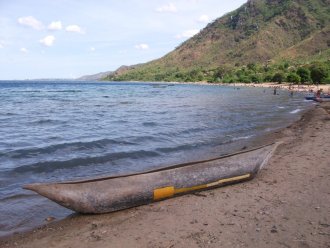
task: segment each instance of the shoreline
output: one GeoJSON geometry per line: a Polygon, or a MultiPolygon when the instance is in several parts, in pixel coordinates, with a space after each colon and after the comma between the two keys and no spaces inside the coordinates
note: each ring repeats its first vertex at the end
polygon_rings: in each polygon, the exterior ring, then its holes
{"type": "Polygon", "coordinates": [[[306,247],[325,247],[330,242],[329,231],[329,205],[330,183],[326,176],[330,174],[330,169],[327,163],[330,149],[330,144],[326,142],[330,137],[330,103],[324,103],[315,107],[302,115],[301,119],[288,127],[273,133],[269,138],[284,141],[267,165],[254,180],[240,184],[201,192],[117,212],[101,215],[78,215],[51,223],[33,230],[0,238],[0,247],[74,247],[78,245],[82,247],[103,247],[110,244],[114,247],[189,247],[235,247],[239,245],[250,247],[294,247],[300,244],[306,247]]]}
{"type": "MultiPolygon", "coordinates": [[[[251,83],[225,83],[217,82],[213,83],[207,82],[155,82],[133,81],[128,81],[126,82],[133,83],[148,83],[158,85],[156,84],[165,85],[202,85],[217,86],[240,87],[250,87],[271,88],[275,88],[294,91],[295,92],[300,92],[307,93],[311,91],[315,92],[320,89],[322,89],[324,93],[330,94],[330,84],[295,84],[284,82],[280,84],[278,83],[273,82],[251,83]]],[[[102,81],[105,82],[124,82],[122,81],[102,81]]]]}

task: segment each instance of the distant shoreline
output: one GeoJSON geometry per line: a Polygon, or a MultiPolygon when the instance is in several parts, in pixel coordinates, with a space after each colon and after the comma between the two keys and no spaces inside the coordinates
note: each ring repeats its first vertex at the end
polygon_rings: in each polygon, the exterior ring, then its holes
{"type": "Polygon", "coordinates": [[[262,83],[226,83],[216,82],[212,83],[208,82],[168,82],[162,81],[158,82],[136,81],[101,81],[69,79],[28,79],[26,80],[0,80],[0,83],[13,81],[14,82],[19,82],[30,83],[34,81],[43,83],[56,82],[61,82],[59,83],[67,82],[76,83],[74,82],[80,83],[78,82],[85,83],[105,83],[109,82],[114,83],[140,83],[168,85],[202,85],[217,86],[240,87],[249,87],[272,88],[277,88],[287,90],[291,90],[295,92],[306,92],[306,93],[311,91],[315,92],[320,89],[322,89],[324,93],[330,94],[330,84],[321,84],[317,85],[315,84],[299,84],[283,83],[279,84],[274,82],[270,83],[266,82],[262,83]]]}
{"type": "Polygon", "coordinates": [[[310,92],[312,89],[314,93],[315,92],[320,89],[322,89],[324,93],[329,93],[330,95],[330,84],[299,84],[285,83],[281,83],[281,84],[273,82],[269,83],[268,82],[260,83],[222,83],[214,82],[216,83],[204,82],[161,82],[163,81],[157,82],[135,81],[99,81],[102,82],[116,82],[121,83],[119,82],[140,83],[145,83],[156,84],[169,85],[173,84],[174,85],[203,85],[218,86],[241,87],[252,87],[269,88],[273,88],[278,87],[276,88],[287,90],[291,90],[297,92],[310,92]]]}

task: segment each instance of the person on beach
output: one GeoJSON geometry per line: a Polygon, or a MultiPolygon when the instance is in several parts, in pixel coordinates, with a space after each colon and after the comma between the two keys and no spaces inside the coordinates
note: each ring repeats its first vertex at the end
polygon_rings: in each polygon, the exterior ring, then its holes
{"type": "Polygon", "coordinates": [[[321,89],[316,92],[316,97],[319,98],[321,97],[321,94],[323,90],[321,89]]]}
{"type": "Polygon", "coordinates": [[[274,87],[274,93],[272,94],[277,95],[277,87],[274,87]]]}

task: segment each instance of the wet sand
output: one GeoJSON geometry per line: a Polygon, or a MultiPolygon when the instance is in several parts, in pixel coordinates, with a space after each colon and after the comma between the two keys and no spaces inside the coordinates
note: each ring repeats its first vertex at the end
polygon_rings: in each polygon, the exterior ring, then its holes
{"type": "Polygon", "coordinates": [[[108,214],[100,215],[79,215],[56,222],[23,234],[17,234],[0,239],[0,247],[24,247],[28,248],[55,247],[204,247],[324,247],[330,247],[330,103],[323,103],[305,114],[300,121],[281,131],[276,133],[276,139],[284,142],[278,148],[266,167],[258,175],[254,180],[248,182],[187,195],[148,205],[108,214]]]}

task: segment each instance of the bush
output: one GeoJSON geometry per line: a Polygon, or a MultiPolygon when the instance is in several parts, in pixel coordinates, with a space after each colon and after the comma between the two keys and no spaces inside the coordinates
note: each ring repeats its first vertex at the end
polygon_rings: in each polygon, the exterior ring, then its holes
{"type": "Polygon", "coordinates": [[[269,74],[265,76],[264,79],[265,82],[272,82],[273,80],[273,76],[269,74]]]}
{"type": "Polygon", "coordinates": [[[229,75],[226,75],[223,79],[223,83],[232,83],[237,82],[237,79],[236,78],[229,75]]]}
{"type": "Polygon", "coordinates": [[[249,63],[247,66],[248,69],[252,71],[256,71],[257,68],[255,63],[249,63]]]}
{"type": "Polygon", "coordinates": [[[315,65],[311,68],[310,72],[311,70],[311,78],[314,83],[321,83],[326,77],[327,79],[328,74],[326,68],[322,66],[315,65]]]}
{"type": "Polygon", "coordinates": [[[311,73],[309,69],[307,68],[300,67],[299,69],[298,67],[297,74],[298,75],[299,75],[301,79],[302,84],[303,83],[312,81],[311,80],[311,73]]]}
{"type": "Polygon", "coordinates": [[[246,83],[251,83],[252,82],[250,78],[250,77],[243,75],[241,75],[238,79],[239,82],[246,83]]]}
{"type": "Polygon", "coordinates": [[[273,79],[274,82],[282,83],[284,81],[285,77],[283,73],[277,72],[279,73],[274,74],[273,79]]]}
{"type": "Polygon", "coordinates": [[[250,77],[252,82],[255,83],[260,83],[261,81],[261,80],[257,75],[253,75],[250,77]]]}
{"type": "Polygon", "coordinates": [[[300,83],[301,79],[300,76],[295,73],[290,73],[287,77],[287,82],[296,83],[300,83]]]}

